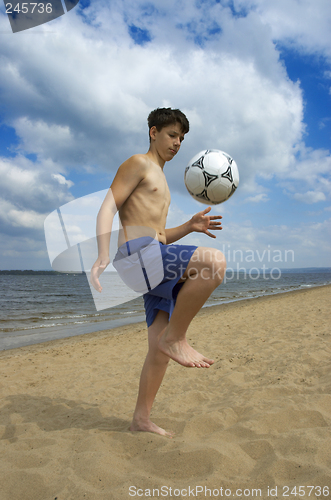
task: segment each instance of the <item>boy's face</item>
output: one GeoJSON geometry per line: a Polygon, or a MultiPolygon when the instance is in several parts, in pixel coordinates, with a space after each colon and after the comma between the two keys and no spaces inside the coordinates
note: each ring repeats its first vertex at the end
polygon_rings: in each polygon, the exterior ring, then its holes
{"type": "Polygon", "coordinates": [[[176,155],[180,148],[181,144],[184,139],[184,135],[182,131],[180,123],[175,123],[175,124],[164,127],[159,131],[153,126],[150,131],[151,140],[159,155],[164,161],[169,161],[176,155]]]}

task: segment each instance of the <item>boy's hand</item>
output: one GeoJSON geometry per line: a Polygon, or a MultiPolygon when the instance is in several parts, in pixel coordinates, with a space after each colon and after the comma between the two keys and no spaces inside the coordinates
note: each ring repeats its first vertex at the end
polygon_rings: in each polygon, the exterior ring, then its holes
{"type": "Polygon", "coordinates": [[[213,238],[216,238],[216,235],[212,234],[209,230],[220,230],[222,229],[221,225],[221,221],[218,219],[222,219],[222,216],[219,215],[215,216],[210,216],[206,215],[211,211],[211,207],[207,207],[206,209],[194,215],[191,219],[191,227],[192,231],[197,232],[202,232],[213,238]]]}
{"type": "Polygon", "coordinates": [[[92,267],[91,269],[90,280],[91,283],[96,290],[100,292],[102,291],[102,287],[100,283],[99,278],[102,273],[106,268],[109,265],[110,261],[109,257],[105,257],[103,258],[99,257],[92,267]]]}

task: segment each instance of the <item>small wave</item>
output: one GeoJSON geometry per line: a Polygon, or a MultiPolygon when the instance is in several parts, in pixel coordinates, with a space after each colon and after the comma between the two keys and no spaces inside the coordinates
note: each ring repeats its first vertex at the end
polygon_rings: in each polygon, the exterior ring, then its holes
{"type": "MultiPolygon", "coordinates": [[[[89,317],[91,316],[87,314],[83,314],[81,315],[66,315],[56,316],[52,316],[48,318],[43,318],[46,319],[65,319],[78,318],[85,317],[89,317]]],[[[92,318],[95,315],[91,315],[92,318]]]]}
{"type": "Polygon", "coordinates": [[[31,325],[24,327],[15,327],[17,328],[12,327],[4,328],[0,329],[1,332],[12,332],[30,330],[36,330],[47,327],[63,326],[60,324],[51,324],[43,325],[45,324],[40,324],[38,325],[31,325]]]}

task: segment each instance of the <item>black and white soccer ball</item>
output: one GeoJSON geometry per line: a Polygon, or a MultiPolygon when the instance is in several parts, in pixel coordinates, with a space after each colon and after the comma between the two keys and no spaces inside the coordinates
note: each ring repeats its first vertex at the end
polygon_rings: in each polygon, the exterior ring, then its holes
{"type": "Polygon", "coordinates": [[[195,155],[190,161],[185,170],[184,181],[187,189],[193,198],[200,202],[207,204],[219,204],[230,198],[238,186],[239,182],[239,172],[236,162],[226,153],[222,151],[213,149],[214,150],[204,150],[195,155]]]}

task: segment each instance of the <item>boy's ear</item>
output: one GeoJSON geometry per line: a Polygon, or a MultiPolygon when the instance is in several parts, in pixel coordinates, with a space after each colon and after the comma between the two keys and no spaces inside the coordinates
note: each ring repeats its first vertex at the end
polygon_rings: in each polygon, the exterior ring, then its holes
{"type": "Polygon", "coordinates": [[[150,137],[151,139],[155,139],[155,138],[157,131],[157,130],[156,126],[152,126],[150,130],[150,137]]]}

